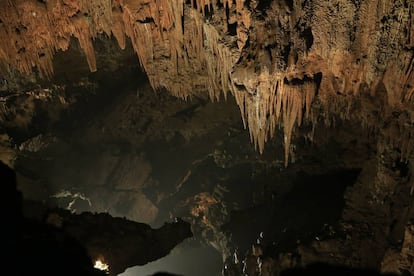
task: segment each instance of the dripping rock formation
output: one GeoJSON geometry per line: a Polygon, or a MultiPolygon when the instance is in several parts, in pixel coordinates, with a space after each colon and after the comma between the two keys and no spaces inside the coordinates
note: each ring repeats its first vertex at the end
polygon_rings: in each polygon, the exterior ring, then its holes
{"type": "MultiPolygon", "coordinates": [[[[276,275],[287,273],[305,273],[315,262],[406,275],[414,274],[414,184],[412,176],[414,151],[414,2],[410,0],[387,1],[375,0],[108,0],[0,0],[0,160],[14,168],[25,199],[68,209],[77,216],[59,210],[54,217],[70,217],[70,221],[119,223],[102,213],[159,226],[179,216],[190,223],[195,238],[218,251],[223,261],[223,274],[276,275]]],[[[72,235],[88,249],[94,244],[88,234],[73,230],[72,235]]],[[[119,273],[128,266],[145,263],[138,260],[116,261],[111,266],[119,273]]],[[[161,255],[148,253],[147,258],[156,259],[161,255]]]]}
{"type": "MultiPolygon", "coordinates": [[[[376,123],[376,117],[368,104],[361,102],[366,97],[383,98],[380,117],[389,117],[394,108],[406,114],[403,124],[412,119],[411,101],[414,91],[413,60],[414,34],[413,3],[407,0],[390,2],[373,0],[359,1],[344,0],[328,1],[245,1],[241,0],[141,1],[136,0],[96,1],[28,1],[2,1],[0,35],[3,42],[0,51],[1,66],[4,72],[16,71],[27,74],[36,70],[41,76],[50,78],[53,74],[53,57],[57,51],[67,51],[71,37],[75,37],[83,50],[91,72],[97,71],[96,57],[93,41],[100,34],[117,39],[120,49],[125,49],[128,37],[153,88],[165,87],[174,95],[184,98],[207,92],[212,100],[219,99],[221,94],[231,93],[237,100],[245,126],[249,127],[251,138],[262,152],[266,141],[273,136],[276,125],[282,124],[284,129],[285,158],[287,163],[293,128],[306,120],[316,123],[320,114],[311,114],[310,107],[317,93],[321,105],[327,114],[325,119],[330,120],[333,113],[345,118],[355,116],[363,124],[370,126],[376,123]],[[359,105],[358,116],[352,110],[354,105],[359,105]]],[[[402,147],[404,156],[411,152],[410,143],[411,132],[398,125],[401,139],[395,139],[393,130],[382,134],[402,147]]]]}

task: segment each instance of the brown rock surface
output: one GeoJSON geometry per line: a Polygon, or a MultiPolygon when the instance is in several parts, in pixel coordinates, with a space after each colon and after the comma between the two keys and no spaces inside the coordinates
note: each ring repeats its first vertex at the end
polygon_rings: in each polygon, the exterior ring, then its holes
{"type": "MultiPolygon", "coordinates": [[[[187,215],[201,236],[228,258],[233,250],[231,242],[252,242],[244,236],[237,238],[237,229],[250,225],[262,227],[261,214],[268,214],[270,237],[260,265],[269,274],[318,262],[399,273],[413,273],[412,238],[414,190],[412,181],[414,136],[414,3],[409,0],[393,1],[359,0],[284,1],[136,0],[93,1],[81,0],[0,0],[0,152],[0,158],[10,163],[18,158],[21,185],[32,197],[44,200],[66,189],[75,197],[66,200],[81,210],[80,198],[84,197],[87,210],[104,211],[149,223],[179,214],[187,215]],[[339,216],[329,218],[322,232],[312,223],[331,210],[329,206],[307,225],[306,211],[317,213],[319,203],[334,199],[338,201],[339,216]],[[256,155],[241,132],[232,107],[234,103],[238,106],[244,127],[249,129],[250,140],[261,155],[256,155]],[[315,192],[321,180],[312,177],[333,173],[330,184],[315,192]],[[45,179],[41,173],[52,166],[65,172],[45,179]],[[312,186],[295,190],[295,179],[300,178],[302,173],[310,177],[301,180],[312,186]],[[356,177],[345,185],[340,178],[342,170],[356,177]],[[275,173],[271,183],[260,180],[269,169],[275,173]],[[340,187],[339,197],[327,193],[330,187],[340,187]],[[294,211],[287,200],[293,200],[304,213],[294,211]],[[133,68],[136,58],[146,77],[133,68]],[[59,138],[47,140],[49,132],[56,132],[59,138]],[[206,100],[221,101],[223,97],[228,101],[213,105],[206,100]],[[169,95],[189,100],[183,104],[169,95]],[[289,198],[289,191],[295,191],[299,196],[289,198]],[[59,125],[71,122],[70,127],[59,125]]],[[[246,268],[257,274],[260,262],[247,254],[246,258],[254,266],[246,268]]]]}
{"type": "MultiPolygon", "coordinates": [[[[316,2],[296,0],[287,2],[279,1],[264,2],[226,1],[147,1],[137,0],[104,2],[96,1],[17,1],[2,1],[0,34],[2,41],[0,55],[3,71],[11,66],[23,73],[30,73],[36,67],[42,76],[50,77],[53,73],[52,59],[56,51],[67,50],[71,36],[75,37],[84,51],[91,71],[96,71],[97,67],[93,41],[98,34],[113,35],[117,40],[121,49],[125,49],[125,36],[129,37],[153,88],[165,87],[174,95],[185,98],[198,94],[209,93],[211,99],[219,99],[220,95],[229,91],[235,96],[245,123],[249,128],[253,142],[263,151],[264,143],[273,135],[277,124],[282,123],[284,127],[285,158],[287,163],[293,128],[304,120],[315,122],[319,114],[311,114],[310,107],[316,94],[327,114],[339,114],[343,119],[356,116],[363,125],[370,126],[375,124],[369,111],[369,104],[359,100],[369,95],[376,97],[382,90],[386,97],[379,115],[385,117],[395,109],[408,114],[407,120],[412,120],[412,96],[414,92],[413,61],[413,7],[410,1],[379,2],[374,0],[358,1],[341,0],[316,2]],[[361,104],[357,113],[351,111],[356,102],[361,104]]],[[[404,147],[404,155],[410,152],[411,138],[407,138],[402,141],[393,141],[404,147]]],[[[399,124],[403,137],[412,137],[411,132],[399,124]]],[[[385,134],[393,138],[392,131],[385,134]]]]}

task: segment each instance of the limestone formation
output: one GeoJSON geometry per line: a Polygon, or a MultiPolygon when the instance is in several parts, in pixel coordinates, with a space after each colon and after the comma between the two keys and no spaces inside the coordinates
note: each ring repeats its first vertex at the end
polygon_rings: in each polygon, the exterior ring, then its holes
{"type": "MultiPolygon", "coordinates": [[[[211,99],[219,100],[222,94],[231,93],[236,97],[245,124],[250,130],[252,140],[262,152],[265,142],[273,136],[275,128],[281,124],[284,128],[285,159],[288,163],[292,131],[304,121],[316,123],[320,114],[310,113],[310,106],[317,99],[322,105],[326,123],[331,121],[334,113],[344,118],[357,117],[366,127],[373,124],[368,104],[359,105],[357,114],[352,107],[359,104],[359,99],[368,95],[373,97],[385,92],[386,98],[380,115],[385,116],[396,110],[407,115],[406,121],[398,124],[401,139],[392,140],[404,149],[404,156],[410,155],[412,131],[405,128],[404,124],[413,122],[412,102],[414,91],[414,26],[413,3],[409,1],[345,0],[325,1],[265,1],[193,0],[189,1],[145,0],[116,0],[112,1],[58,0],[45,1],[25,0],[3,0],[0,9],[0,36],[3,42],[0,46],[0,60],[2,71],[7,72],[14,69],[22,73],[30,73],[35,70],[48,79],[54,74],[52,59],[56,51],[67,51],[71,37],[75,37],[84,51],[90,70],[100,70],[96,60],[93,40],[100,34],[115,38],[122,50],[128,37],[154,89],[165,87],[175,96],[189,99],[193,95],[208,93],[211,99]]],[[[394,133],[388,132],[383,135],[392,139],[394,133]]]]}

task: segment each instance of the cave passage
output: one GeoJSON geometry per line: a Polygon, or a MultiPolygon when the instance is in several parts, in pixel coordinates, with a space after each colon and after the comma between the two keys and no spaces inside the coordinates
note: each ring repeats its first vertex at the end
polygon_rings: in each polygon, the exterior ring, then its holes
{"type": "MultiPolygon", "coordinates": [[[[154,273],[161,270],[186,275],[194,275],[195,271],[202,271],[198,275],[218,275],[222,270],[224,257],[237,249],[241,259],[263,231],[262,243],[266,245],[266,254],[273,256],[280,252],[291,250],[299,242],[308,242],[323,234],[327,227],[336,223],[340,218],[344,203],[344,192],[347,186],[352,185],[359,173],[358,169],[341,168],[337,163],[317,171],[301,170],[301,164],[312,164],[315,159],[301,159],[286,169],[283,165],[283,147],[270,144],[267,153],[259,154],[249,140],[248,134],[243,127],[238,110],[233,98],[215,104],[201,98],[185,101],[171,97],[164,91],[153,92],[145,78],[126,83],[122,77],[118,83],[107,83],[95,76],[98,89],[80,101],[53,127],[25,143],[24,155],[19,156],[16,165],[20,187],[26,199],[41,200],[79,214],[86,211],[107,212],[113,216],[147,223],[156,228],[179,217],[191,223],[194,236],[173,250],[170,255],[146,265],[128,269],[123,275],[128,276],[154,273]]],[[[323,151],[325,162],[340,159],[341,145],[331,143],[327,146],[313,148],[313,154],[323,151]]],[[[298,146],[307,147],[304,143],[298,140],[298,146]]]]}

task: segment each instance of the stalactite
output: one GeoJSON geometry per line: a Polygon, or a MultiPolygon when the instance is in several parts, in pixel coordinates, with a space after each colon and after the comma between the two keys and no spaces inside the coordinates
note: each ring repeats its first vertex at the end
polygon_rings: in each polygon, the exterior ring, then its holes
{"type": "MultiPolygon", "coordinates": [[[[44,33],[50,36],[44,44],[50,48],[39,51],[30,51],[33,55],[18,53],[17,45],[9,45],[1,48],[2,67],[6,68],[8,61],[20,71],[26,73],[31,73],[35,65],[42,72],[49,77],[53,74],[52,59],[54,52],[58,50],[66,50],[69,45],[70,37],[75,36],[79,41],[81,47],[84,51],[91,71],[96,71],[97,67],[92,41],[98,33],[112,34],[116,39],[121,49],[125,48],[125,35],[131,39],[133,47],[137,54],[141,65],[148,74],[151,83],[154,88],[163,87],[170,89],[173,95],[186,98],[193,93],[194,87],[207,87],[212,99],[219,99],[222,90],[224,94],[229,90],[229,73],[240,53],[233,50],[221,40],[220,36],[213,26],[204,23],[202,14],[213,11],[212,7],[217,7],[216,2],[207,0],[193,2],[197,5],[198,14],[190,11],[190,16],[184,16],[184,0],[170,2],[165,0],[143,2],[130,0],[102,1],[88,1],[84,0],[76,1],[51,0],[45,3],[25,1],[29,7],[37,5],[44,10],[38,14],[49,20],[43,24],[47,28],[44,33]],[[207,71],[207,76],[200,76],[192,81],[193,68],[202,75],[202,71],[207,71]],[[184,35],[183,24],[187,27],[185,31],[197,36],[191,36],[184,35]],[[184,18],[191,23],[196,23],[194,27],[183,22],[184,18]],[[163,71],[171,76],[160,76],[163,71]]],[[[7,20],[7,15],[3,21],[9,27],[19,25],[19,7],[14,8],[20,1],[11,1],[4,10],[4,15],[16,13],[13,20],[7,20]]],[[[242,1],[238,1],[236,5],[240,20],[238,26],[245,29],[249,27],[248,17],[242,1]]],[[[26,34],[15,34],[21,45],[33,45],[37,40],[29,41],[26,34]]],[[[2,28],[5,37],[11,33],[2,28]]],[[[232,1],[228,1],[227,5],[232,8],[232,1]]]]}
{"type": "Polygon", "coordinates": [[[234,51],[232,53],[231,49],[220,42],[220,37],[217,31],[213,26],[209,25],[204,25],[204,31],[206,38],[206,61],[210,80],[209,81],[210,85],[209,90],[210,100],[219,100],[222,92],[226,99],[227,92],[231,89],[229,81],[230,77],[230,73],[234,64],[236,63],[240,52],[234,51]]]}
{"type": "Polygon", "coordinates": [[[283,125],[284,133],[285,161],[285,167],[288,163],[292,134],[295,124],[302,125],[302,119],[311,120],[310,113],[311,107],[316,91],[316,83],[312,80],[306,81],[301,85],[295,85],[286,83],[285,74],[278,72],[271,74],[267,69],[262,71],[260,75],[256,77],[254,82],[251,78],[244,83],[245,90],[239,90],[233,82],[233,88],[236,101],[240,108],[245,127],[248,126],[252,142],[258,147],[259,152],[263,152],[265,143],[274,136],[276,126],[283,125]]]}
{"type": "Polygon", "coordinates": [[[410,101],[413,93],[414,87],[414,54],[407,54],[402,57],[402,60],[397,60],[389,65],[385,73],[382,81],[387,91],[388,100],[388,104],[392,107],[401,107],[401,106],[405,100],[410,101]]]}
{"type": "MultiPolygon", "coordinates": [[[[146,72],[153,89],[165,87],[175,96],[186,99],[195,94],[208,92],[211,100],[218,100],[229,91],[234,95],[240,110],[244,125],[249,128],[251,139],[261,153],[265,144],[274,135],[277,126],[284,126],[285,159],[287,163],[294,128],[305,120],[315,121],[310,108],[317,88],[315,73],[323,76],[318,85],[318,96],[325,113],[335,114],[344,119],[355,119],[365,125],[372,124],[368,115],[362,112],[354,113],[356,98],[368,95],[374,96],[378,87],[385,87],[389,106],[393,108],[402,108],[413,101],[414,89],[414,60],[412,50],[414,46],[414,19],[412,2],[405,5],[400,1],[382,1],[370,0],[362,1],[359,7],[349,1],[330,1],[324,0],[309,4],[313,9],[302,10],[300,1],[295,1],[287,13],[286,34],[292,47],[300,48],[304,40],[297,42],[296,25],[302,18],[311,28],[312,44],[309,49],[302,49],[294,65],[287,70],[278,65],[276,51],[269,54],[266,49],[267,38],[260,41],[250,36],[252,44],[261,48],[258,52],[246,46],[251,30],[257,27],[252,20],[252,9],[245,0],[191,0],[192,9],[182,0],[75,0],[71,1],[61,0],[35,1],[12,0],[0,2],[0,64],[4,71],[12,67],[23,73],[31,73],[36,67],[42,76],[50,77],[53,73],[53,56],[57,50],[67,50],[71,36],[76,37],[85,54],[91,71],[96,71],[97,67],[93,45],[93,41],[98,34],[114,35],[121,49],[126,48],[126,37],[129,37],[142,67],[146,72]],[[246,71],[240,77],[232,73],[239,62],[245,62],[246,71]],[[228,24],[235,24],[237,34],[225,35],[228,24]],[[386,32],[378,32],[381,24],[387,28],[386,32]],[[256,60],[244,61],[249,54],[256,60]]],[[[334,124],[335,116],[325,116],[326,124],[334,124]]],[[[271,43],[283,42],[279,37],[271,43]]],[[[407,139],[412,139],[412,134],[406,134],[407,139]]]]}
{"type": "Polygon", "coordinates": [[[309,111],[315,95],[316,90],[314,82],[305,82],[305,84],[301,86],[284,85],[284,88],[282,92],[281,98],[283,109],[284,144],[285,148],[285,166],[288,166],[288,162],[292,133],[296,122],[300,126],[302,122],[303,112],[305,108],[305,118],[309,120],[309,111]]]}
{"type": "Polygon", "coordinates": [[[119,46],[122,50],[126,48],[125,26],[123,20],[123,16],[122,12],[118,9],[112,12],[113,23],[111,27],[111,31],[113,35],[117,41],[119,46]]]}
{"type": "Polygon", "coordinates": [[[97,70],[95,53],[92,41],[89,25],[87,20],[83,17],[78,16],[74,16],[71,20],[74,27],[74,32],[73,34],[78,40],[81,48],[84,50],[89,67],[91,72],[95,72],[97,70]]]}

